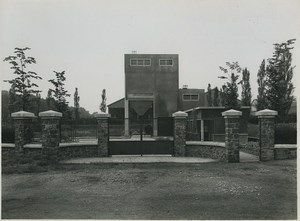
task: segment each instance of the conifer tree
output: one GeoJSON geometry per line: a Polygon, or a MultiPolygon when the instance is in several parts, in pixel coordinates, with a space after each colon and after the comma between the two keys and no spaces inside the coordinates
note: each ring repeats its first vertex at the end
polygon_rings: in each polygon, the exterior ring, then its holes
{"type": "Polygon", "coordinates": [[[265,63],[265,59],[264,59],[261,64],[257,75],[258,91],[257,100],[257,104],[256,106],[257,110],[262,110],[266,108],[267,108],[266,91],[266,76],[265,63]]]}
{"type": "Polygon", "coordinates": [[[207,98],[208,106],[212,106],[212,102],[213,104],[212,99],[212,93],[211,86],[212,85],[208,84],[207,93],[207,98]]]}
{"type": "Polygon", "coordinates": [[[250,106],[251,104],[251,100],[252,96],[251,94],[250,77],[250,72],[249,72],[246,67],[242,72],[242,79],[241,83],[242,87],[241,101],[243,106],[250,106]]]}

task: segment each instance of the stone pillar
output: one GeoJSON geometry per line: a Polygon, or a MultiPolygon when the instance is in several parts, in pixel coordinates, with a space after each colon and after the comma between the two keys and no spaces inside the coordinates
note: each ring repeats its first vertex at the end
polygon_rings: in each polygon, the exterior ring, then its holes
{"type": "Polygon", "coordinates": [[[240,158],[239,157],[239,136],[240,116],[242,116],[242,112],[231,109],[222,113],[222,117],[223,115],[225,119],[225,140],[226,156],[227,162],[239,162],[240,158]]]}
{"type": "Polygon", "coordinates": [[[51,110],[47,111],[41,112],[40,111],[39,116],[41,118],[42,130],[42,142],[43,152],[47,159],[53,162],[53,161],[57,161],[58,157],[58,151],[60,139],[60,129],[59,125],[61,116],[62,118],[62,113],[51,110]]]}
{"type": "Polygon", "coordinates": [[[102,157],[106,157],[109,156],[109,149],[108,145],[109,139],[109,126],[108,121],[111,115],[110,114],[102,113],[98,113],[100,114],[96,114],[95,117],[97,120],[97,127],[98,145],[98,156],[102,157]]]}
{"type": "Polygon", "coordinates": [[[204,121],[205,120],[201,119],[201,141],[204,141],[204,121]]]}
{"type": "Polygon", "coordinates": [[[257,112],[256,115],[259,119],[260,129],[260,159],[261,161],[265,161],[274,160],[274,144],[275,124],[275,116],[278,114],[277,111],[269,110],[270,109],[266,109],[257,112]]]}
{"type": "Polygon", "coordinates": [[[174,156],[185,156],[186,137],[186,128],[187,118],[188,114],[184,112],[180,111],[176,112],[171,115],[174,117],[174,156]]]}
{"type": "Polygon", "coordinates": [[[124,106],[125,106],[124,110],[125,108],[124,113],[125,117],[124,122],[124,136],[128,136],[130,135],[129,132],[129,102],[125,97],[124,106]]]}
{"type": "Polygon", "coordinates": [[[31,131],[32,125],[32,121],[34,117],[35,119],[35,115],[32,113],[24,111],[18,111],[20,112],[15,112],[11,114],[11,116],[14,120],[15,141],[15,150],[18,151],[22,151],[25,144],[30,143],[32,136],[32,129],[31,131]]]}

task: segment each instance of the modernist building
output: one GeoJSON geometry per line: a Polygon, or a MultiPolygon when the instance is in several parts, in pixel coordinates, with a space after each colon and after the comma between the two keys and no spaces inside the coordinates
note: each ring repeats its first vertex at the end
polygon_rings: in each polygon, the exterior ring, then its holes
{"type": "Polygon", "coordinates": [[[179,90],[179,59],[177,54],[125,54],[124,60],[125,68],[125,97],[107,106],[112,118],[117,118],[124,119],[124,134],[129,136],[130,126],[136,121],[141,119],[146,120],[151,120],[152,124],[153,135],[157,135],[159,130],[160,120],[167,117],[171,117],[173,113],[179,110],[188,112],[190,117],[192,109],[197,108],[198,112],[195,124],[196,132],[199,136],[199,140],[211,140],[215,138],[210,135],[205,135],[204,131],[208,128],[212,131],[211,127],[207,126],[213,122],[214,128],[219,128],[218,133],[224,132],[224,128],[216,125],[223,123],[221,113],[226,108],[222,107],[208,107],[204,89],[195,89],[184,86],[179,90]],[[204,116],[210,116],[206,118],[204,122],[204,116]]]}

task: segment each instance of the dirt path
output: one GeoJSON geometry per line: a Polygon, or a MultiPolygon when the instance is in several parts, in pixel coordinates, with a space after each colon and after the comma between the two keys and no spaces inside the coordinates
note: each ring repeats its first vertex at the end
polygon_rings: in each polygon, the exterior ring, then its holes
{"type": "Polygon", "coordinates": [[[162,163],[158,164],[80,165],[66,165],[57,170],[43,173],[2,175],[2,218],[45,219],[52,219],[56,218],[65,219],[87,219],[91,218],[98,219],[296,219],[296,160],[262,163],[242,163],[238,164],[218,163],[194,164],[178,164],[162,163]]]}

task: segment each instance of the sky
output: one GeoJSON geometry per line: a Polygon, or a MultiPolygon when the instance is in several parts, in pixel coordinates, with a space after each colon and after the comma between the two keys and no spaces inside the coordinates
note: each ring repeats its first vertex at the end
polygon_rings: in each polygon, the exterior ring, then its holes
{"type": "MultiPolygon", "coordinates": [[[[35,57],[37,63],[27,68],[36,72],[44,79],[37,82],[42,93],[42,97],[46,97],[48,89],[52,86],[47,80],[55,78],[54,71],[66,71],[66,88],[70,93],[69,104],[73,106],[73,95],[77,86],[80,98],[80,105],[92,113],[99,111],[102,89],[106,88],[108,104],[124,97],[125,90],[124,73],[124,54],[134,52],[146,54],[179,54],[179,86],[186,85],[190,88],[199,88],[206,89],[208,84],[219,87],[223,84],[224,80],[217,78],[222,74],[218,66],[225,66],[225,62],[238,61],[242,68],[246,67],[250,72],[250,81],[254,99],[257,94],[257,73],[262,60],[270,58],[274,50],[273,43],[281,43],[293,38],[297,39],[293,52],[293,65],[300,61],[300,0],[142,0],[0,0],[0,60],[1,86],[2,90],[8,90],[10,85],[2,80],[14,78],[8,63],[2,62],[5,57],[12,55],[15,47],[31,47],[26,55],[35,57]]],[[[299,80],[299,63],[294,70],[294,83],[299,80]]]]}

